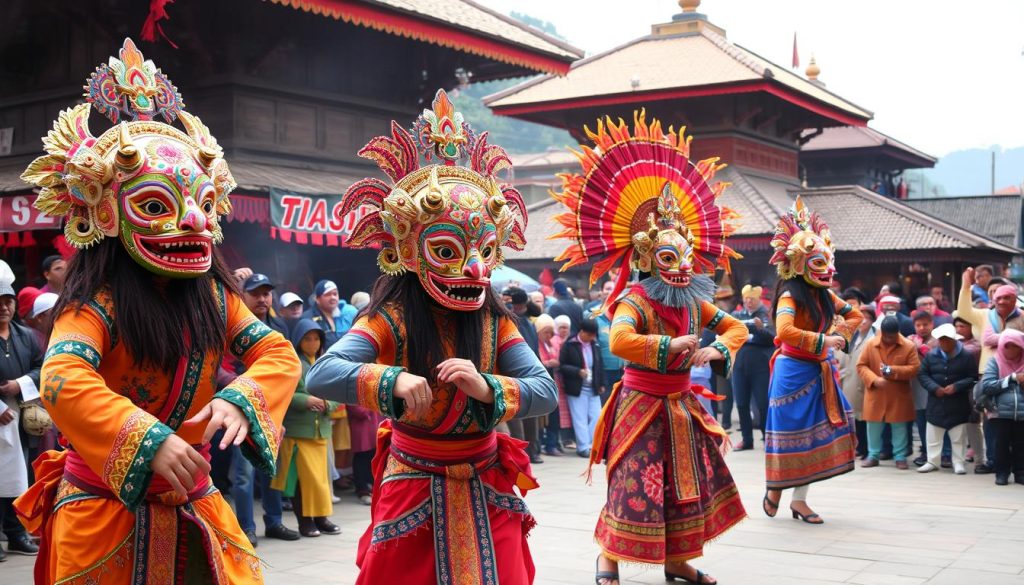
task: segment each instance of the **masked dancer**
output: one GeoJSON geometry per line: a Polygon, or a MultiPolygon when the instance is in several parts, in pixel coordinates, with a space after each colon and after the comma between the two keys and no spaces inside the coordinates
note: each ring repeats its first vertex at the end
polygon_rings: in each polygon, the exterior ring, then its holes
{"type": "Polygon", "coordinates": [[[592,261],[591,284],[615,266],[619,275],[602,311],[614,314],[609,336],[611,352],[627,361],[622,381],[613,390],[598,421],[590,463],[606,462],[608,497],[594,532],[600,548],[596,578],[598,585],[618,585],[618,562],[663,564],[666,579],[703,583],[718,582],[688,563],[703,554],[704,544],[722,534],[747,515],[723,456],[730,444],[725,432],[697,400],[698,395],[714,397],[713,392],[690,382],[690,368],[713,364],[727,375],[737,351],[747,339],[747,328],[711,303],[715,288],[712,273],[737,255],[724,243],[736,214],[715,204],[726,183],[709,184],[721,166],[715,158],[693,163],[689,157],[689,138],[681,131],[663,131],[659,121],[647,123],[642,112],[636,113],[632,135],[624,122],[598,121],[597,132],[586,131],[595,144],[578,153],[583,173],[563,175],[562,191],[555,197],[570,210],[555,218],[565,229],[557,235],[574,241],[555,261],[567,261],[562,270],[592,261]],[[719,334],[711,344],[700,348],[699,339],[705,327],[719,334]],[[622,295],[632,268],[641,271],[643,278],[622,295]]]}
{"type": "Polygon", "coordinates": [[[47,154],[31,163],[22,178],[41,188],[35,207],[64,222],[66,240],[79,250],[70,264],[42,370],[42,395],[45,406],[69,443],[68,451],[46,453],[35,462],[36,482],[15,504],[27,527],[43,537],[35,570],[36,583],[176,584],[181,583],[262,583],[260,562],[223,497],[209,482],[209,439],[223,427],[222,449],[234,443],[254,463],[273,475],[282,420],[301,370],[289,342],[254,318],[234,289],[234,281],[214,247],[224,237],[218,219],[230,211],[229,193],[235,185],[218,144],[200,120],[186,112],[175,86],[127,39],[117,57],[97,68],[86,84],[86,102],[62,112],[43,142],[47,154]],[[226,351],[245,363],[247,372],[216,393],[213,379],[226,351]],[[91,135],[87,118],[93,108],[117,124],[98,137],[91,135]],[[184,132],[169,124],[179,118],[184,132]]]}
{"type": "Polygon", "coordinates": [[[359,154],[376,162],[392,183],[372,178],[356,182],[343,197],[343,214],[365,205],[370,211],[355,226],[347,244],[355,247],[380,246],[378,262],[384,274],[376,282],[368,304],[351,329],[310,371],[305,383],[312,394],[370,409],[386,418],[378,432],[371,511],[372,523],[357,546],[358,584],[410,583],[518,585],[532,583],[535,571],[525,536],[535,522],[514,487],[522,493],[536,487],[523,443],[493,430],[502,421],[544,415],[553,410],[558,400],[553,380],[517,331],[516,323],[490,287],[489,273],[503,263],[502,247],[523,249],[526,209],[519,193],[496,177],[511,166],[505,151],[487,143],[487,133],[475,135],[443,91],[438,92],[431,108],[424,111],[410,132],[393,122],[391,137],[376,137],[359,154]]]}
{"type": "Polygon", "coordinates": [[[816,214],[811,212],[798,197],[792,209],[779,220],[771,243],[774,253],[771,259],[779,275],[772,312],[775,316],[777,350],[773,356],[765,446],[767,490],[763,500],[763,511],[772,518],[778,513],[782,489],[793,488],[791,511],[793,518],[820,525],[824,520],[809,507],[806,500],[809,485],[854,470],[856,438],[852,409],[840,390],[840,381],[834,351],[848,351],[850,341],[862,319],[861,313],[831,291],[835,252],[828,225],[816,214]]]}

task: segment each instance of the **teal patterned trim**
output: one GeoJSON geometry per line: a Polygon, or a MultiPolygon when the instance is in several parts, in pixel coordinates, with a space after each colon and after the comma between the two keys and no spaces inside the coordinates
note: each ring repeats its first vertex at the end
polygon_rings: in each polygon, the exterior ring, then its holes
{"type": "Polygon", "coordinates": [[[841,316],[845,316],[851,312],[852,312],[853,308],[850,304],[846,304],[837,312],[841,316]]]}
{"type": "Polygon", "coordinates": [[[729,316],[725,312],[719,309],[714,316],[708,323],[705,327],[709,329],[713,329],[717,327],[726,316],[729,316]]]}
{"type": "Polygon", "coordinates": [[[788,307],[779,307],[776,314],[778,316],[784,315],[796,316],[796,312],[794,308],[788,307]]]}
{"type": "Polygon", "coordinates": [[[633,317],[626,315],[620,315],[622,316],[615,317],[611,325],[613,327],[623,323],[627,323],[635,329],[637,326],[637,322],[633,317]]]}
{"type": "Polygon", "coordinates": [[[254,346],[260,341],[273,332],[266,324],[257,319],[247,326],[235,336],[231,343],[231,352],[235,357],[240,359],[254,346]]]}
{"type": "Polygon", "coordinates": [[[395,343],[395,358],[398,363],[402,363],[404,359],[404,344],[405,340],[399,325],[387,310],[382,309],[377,312],[387,323],[392,333],[395,343]]]}
{"type": "Polygon", "coordinates": [[[215,297],[219,307],[223,323],[226,325],[228,320],[227,297],[223,283],[219,281],[215,281],[214,291],[215,289],[215,297]]]}
{"type": "Polygon", "coordinates": [[[394,393],[394,388],[399,374],[405,371],[403,367],[392,366],[385,369],[381,377],[377,393],[378,408],[381,415],[387,418],[399,419],[400,413],[396,413],[394,393]]]}
{"type": "Polygon", "coordinates": [[[95,299],[91,299],[85,304],[96,312],[103,322],[107,330],[110,341],[111,349],[117,344],[117,338],[115,326],[115,322],[111,314],[107,311],[105,307],[95,299]]]}
{"type": "Polygon", "coordinates": [[[814,348],[814,353],[819,354],[823,351],[825,343],[825,333],[819,333],[816,340],[814,348]]]}
{"type": "Polygon", "coordinates": [[[175,406],[166,424],[173,429],[177,430],[181,425],[191,406],[200,382],[205,353],[193,349],[185,366],[185,371],[175,406]]]}
{"type": "Polygon", "coordinates": [[[627,297],[620,300],[620,302],[624,303],[632,307],[641,317],[641,327],[646,330],[648,325],[646,315],[646,311],[634,300],[627,297]]]}
{"type": "Polygon", "coordinates": [[[732,366],[732,356],[728,348],[724,344],[717,340],[708,345],[719,350],[722,354],[724,358],[722,377],[727,377],[731,374],[732,366]]]}
{"type": "Polygon", "coordinates": [[[82,359],[94,369],[98,369],[101,360],[101,356],[100,352],[90,345],[83,342],[70,340],[60,342],[55,344],[49,348],[44,357],[44,362],[57,355],[72,355],[82,359]]]}
{"type": "Polygon", "coordinates": [[[486,404],[477,400],[470,399],[473,416],[482,431],[490,431],[502,421],[507,412],[507,403],[504,395],[503,386],[500,380],[492,374],[482,373],[482,376],[494,394],[494,404],[486,404]]]}
{"type": "Polygon", "coordinates": [[[101,497],[85,492],[79,492],[67,496],[55,502],[53,509],[53,513],[65,505],[78,501],[92,499],[98,499],[101,497]]]}
{"type": "Polygon", "coordinates": [[[157,420],[146,432],[132,460],[118,495],[128,510],[134,512],[145,498],[153,474],[151,463],[157,451],[163,443],[173,432],[171,428],[157,420]]]}
{"type": "MultiPolygon", "coordinates": [[[[220,398],[234,405],[243,411],[249,423],[249,431],[245,441],[240,446],[241,453],[256,467],[270,476],[276,475],[276,466],[277,456],[276,449],[266,435],[260,419],[252,403],[243,393],[236,389],[229,386],[215,394],[212,398],[220,398]]],[[[276,446],[276,437],[274,443],[276,446]]]]}
{"type": "Polygon", "coordinates": [[[660,373],[667,373],[668,364],[669,348],[671,340],[670,336],[660,336],[658,340],[657,369],[660,373]]]}

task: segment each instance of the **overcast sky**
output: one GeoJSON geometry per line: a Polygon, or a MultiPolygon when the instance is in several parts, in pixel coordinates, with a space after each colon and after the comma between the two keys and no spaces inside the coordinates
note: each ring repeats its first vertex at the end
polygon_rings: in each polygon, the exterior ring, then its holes
{"type": "MultiPolygon", "coordinates": [[[[961,148],[1024,147],[1024,0],[704,0],[699,10],[726,32],[729,40],[784,67],[791,66],[793,34],[797,32],[801,74],[813,53],[822,71],[820,78],[832,91],[875,113],[869,125],[932,155],[941,156],[961,148]]],[[[607,50],[650,32],[651,23],[666,21],[680,9],[674,0],[477,0],[501,12],[517,11],[551,22],[569,42],[591,54],[607,50]]]]}

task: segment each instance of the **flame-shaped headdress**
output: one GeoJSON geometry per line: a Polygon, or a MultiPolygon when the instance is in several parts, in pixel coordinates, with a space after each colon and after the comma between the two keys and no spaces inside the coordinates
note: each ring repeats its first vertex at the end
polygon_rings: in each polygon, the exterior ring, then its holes
{"type": "Polygon", "coordinates": [[[373,177],[354,183],[343,196],[341,214],[346,215],[365,205],[371,210],[355,226],[345,243],[356,248],[381,246],[377,262],[384,273],[395,275],[408,271],[417,273],[422,283],[433,298],[445,306],[459,310],[479,308],[483,299],[483,287],[489,286],[489,272],[503,262],[502,246],[522,251],[527,217],[525,205],[519,192],[499,179],[498,173],[512,168],[504,149],[487,143],[487,132],[475,135],[443,90],[438,90],[431,109],[425,109],[410,132],[392,121],[392,135],[374,138],[359,152],[360,156],[373,160],[392,181],[391,185],[373,177]],[[420,156],[428,162],[436,158],[441,162],[420,167],[420,156]],[[456,163],[468,158],[468,167],[456,163]]]}
{"type": "Polygon", "coordinates": [[[551,237],[570,239],[574,241],[555,261],[566,261],[561,270],[596,260],[590,276],[591,285],[618,263],[621,267],[614,298],[624,287],[631,266],[650,273],[657,262],[654,252],[660,239],[676,231],[692,248],[692,266],[685,267],[697,273],[713,272],[716,267],[729,268],[729,259],[741,257],[725,244],[725,238],[735,231],[736,213],[715,203],[729,183],[710,184],[715,174],[725,166],[713,158],[694,163],[689,157],[691,137],[685,136],[685,128],[664,132],[659,121],[645,122],[645,112],[634,112],[633,134],[621,119],[616,123],[609,118],[598,122],[596,133],[585,127],[588,137],[594,141],[594,149],[582,144],[580,152],[575,152],[582,165],[582,174],[562,174],[562,191],[551,195],[570,210],[555,217],[564,230],[551,237]]]}
{"type": "Polygon", "coordinates": [[[835,249],[828,226],[818,214],[810,211],[798,195],[791,209],[779,219],[771,243],[774,253],[769,262],[777,267],[777,272],[782,279],[789,279],[801,276],[810,284],[821,287],[828,287],[835,272],[834,265],[835,249]]]}
{"type": "Polygon", "coordinates": [[[41,188],[35,206],[45,214],[65,220],[65,235],[70,245],[86,249],[106,237],[121,236],[123,243],[136,260],[157,272],[180,276],[194,275],[209,268],[210,245],[223,237],[217,218],[230,212],[229,194],[235,185],[218,143],[200,119],[187,113],[178,91],[152,61],[146,60],[130,39],[126,39],[118,55],[96,69],[84,86],[86,102],[61,112],[42,144],[47,154],[34,160],[22,175],[22,179],[41,188]],[[87,119],[93,107],[116,124],[98,137],[91,135],[87,119]],[[168,124],[180,117],[185,133],[168,124]],[[160,115],[167,123],[154,120],[160,115]],[[181,246],[191,251],[182,254],[181,246]]]}

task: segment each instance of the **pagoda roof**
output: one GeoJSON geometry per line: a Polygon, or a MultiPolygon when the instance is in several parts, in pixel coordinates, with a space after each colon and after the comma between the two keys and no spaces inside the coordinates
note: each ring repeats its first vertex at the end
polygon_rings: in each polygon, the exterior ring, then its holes
{"type": "Polygon", "coordinates": [[[909,168],[931,168],[938,162],[936,158],[867,126],[846,126],[842,127],[824,128],[821,134],[811,139],[801,147],[801,154],[810,153],[814,155],[835,152],[847,153],[852,150],[865,150],[878,149],[912,164],[909,168]]]}
{"type": "Polygon", "coordinates": [[[1020,244],[1022,221],[1022,204],[1024,200],[1020,197],[995,195],[987,196],[946,197],[922,199],[911,199],[903,201],[906,205],[947,222],[953,223],[1006,244],[1015,246],[1020,244]]]}
{"type": "Polygon", "coordinates": [[[575,62],[566,76],[544,75],[484,98],[485,104],[501,115],[516,115],[612,104],[645,103],[660,100],[764,92],[815,113],[838,125],[863,125],[874,116],[871,112],[725,38],[724,31],[707,23],[695,31],[676,34],[657,33],[642,37],[603,53],[575,62]]]}
{"type": "Polygon", "coordinates": [[[442,46],[549,74],[565,74],[573,61],[582,57],[583,51],[537,29],[469,0],[270,0],[272,2],[396,35],[442,46]]]}

